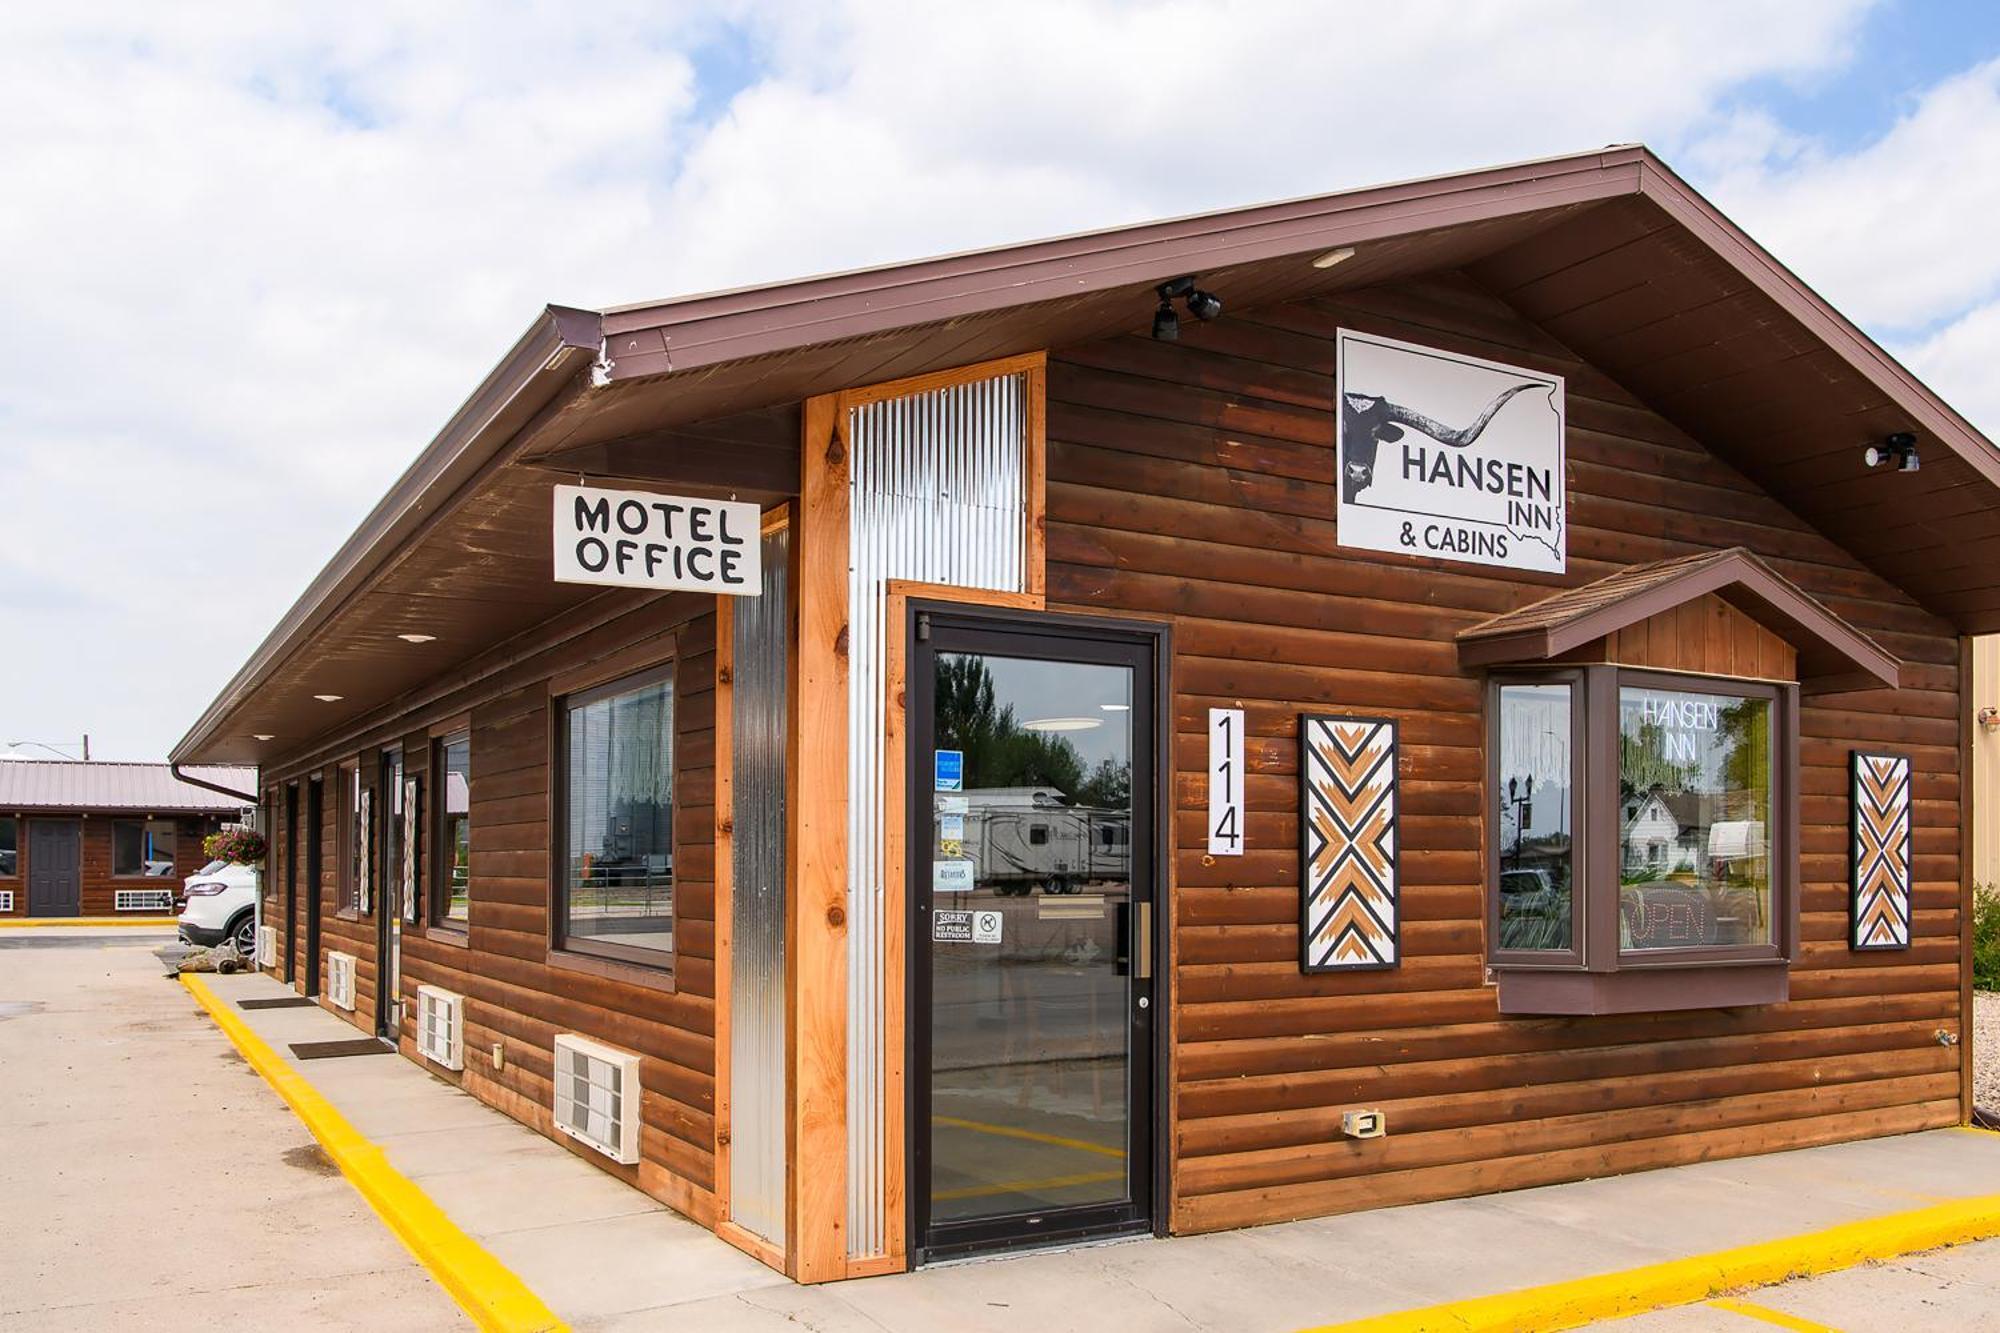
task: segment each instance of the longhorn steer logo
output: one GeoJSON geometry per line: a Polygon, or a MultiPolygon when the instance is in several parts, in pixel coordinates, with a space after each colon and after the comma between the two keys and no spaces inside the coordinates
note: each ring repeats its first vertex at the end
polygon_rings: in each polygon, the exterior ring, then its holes
{"type": "Polygon", "coordinates": [[[1454,430],[1416,411],[1382,397],[1350,392],[1342,393],[1341,418],[1343,449],[1342,500],[1354,504],[1360,493],[1372,484],[1379,444],[1401,440],[1406,426],[1450,447],[1464,449],[1477,440],[1504,405],[1516,395],[1529,389],[1548,385],[1526,382],[1509,387],[1497,395],[1468,427],[1454,430]]]}

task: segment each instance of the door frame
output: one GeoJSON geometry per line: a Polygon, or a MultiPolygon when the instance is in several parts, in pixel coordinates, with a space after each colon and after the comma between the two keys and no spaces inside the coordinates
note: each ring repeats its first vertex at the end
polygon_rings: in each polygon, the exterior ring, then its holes
{"type": "MultiPolygon", "coordinates": [[[[929,639],[919,637],[919,625],[958,627],[1089,642],[1121,641],[1150,651],[1152,672],[1135,672],[1152,690],[1151,798],[1143,803],[1134,791],[1134,810],[1147,809],[1152,827],[1145,850],[1154,915],[1150,944],[1152,975],[1150,1041],[1132,1049],[1146,1059],[1150,1106],[1144,1123],[1149,1152],[1147,1216],[1122,1225],[1083,1226],[1022,1241],[1018,1248],[1035,1248],[1115,1235],[1168,1234],[1171,1160],[1171,1060],[1174,1007],[1172,956],[1173,737],[1172,634],[1166,622],[1001,606],[913,596],[907,599],[901,633],[905,688],[903,734],[903,928],[905,936],[903,1059],[908,1072],[903,1088],[905,1200],[903,1222],[909,1268],[970,1253],[1002,1253],[1009,1242],[983,1239],[927,1248],[924,1243],[924,1192],[928,1186],[921,1164],[929,1083],[929,1011],[922,997],[928,982],[930,943],[928,931],[919,929],[918,873],[930,864],[929,793],[919,785],[931,770],[920,752],[919,740],[933,731],[931,684],[914,669],[929,639]]],[[[1131,844],[1135,867],[1140,850],[1136,837],[1131,844]]]]}
{"type": "Polygon", "coordinates": [[[31,918],[56,921],[81,917],[83,866],[82,859],[84,820],[71,818],[41,818],[30,816],[24,822],[26,826],[22,831],[27,839],[27,869],[23,886],[25,897],[24,911],[31,918]],[[40,828],[60,828],[67,829],[74,851],[71,880],[75,910],[58,915],[37,913],[34,895],[34,879],[37,858],[34,853],[35,831],[40,828]]]}
{"type": "Polygon", "coordinates": [[[316,998],[321,992],[321,941],[322,937],[325,803],[324,782],[318,774],[307,779],[306,798],[307,825],[306,864],[306,941],[305,995],[316,998]]]}
{"type": "Polygon", "coordinates": [[[373,902],[376,912],[377,973],[375,1035],[389,1041],[400,1041],[401,960],[400,956],[403,898],[401,841],[404,835],[404,821],[397,811],[405,769],[406,752],[400,743],[382,746],[377,754],[374,797],[376,866],[373,902]]]}
{"type": "Polygon", "coordinates": [[[283,979],[288,985],[295,983],[297,974],[298,930],[297,904],[299,880],[297,858],[300,801],[299,784],[295,781],[286,784],[284,799],[285,818],[283,859],[285,869],[284,900],[285,906],[283,979]]]}

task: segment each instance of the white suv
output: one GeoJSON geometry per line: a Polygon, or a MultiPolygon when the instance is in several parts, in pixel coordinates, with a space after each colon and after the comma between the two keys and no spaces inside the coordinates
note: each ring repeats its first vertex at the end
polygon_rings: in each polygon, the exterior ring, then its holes
{"type": "Polygon", "coordinates": [[[258,871],[252,866],[213,860],[185,880],[179,923],[179,937],[188,944],[213,947],[229,940],[245,958],[255,957],[255,905],[259,881],[258,871]]]}

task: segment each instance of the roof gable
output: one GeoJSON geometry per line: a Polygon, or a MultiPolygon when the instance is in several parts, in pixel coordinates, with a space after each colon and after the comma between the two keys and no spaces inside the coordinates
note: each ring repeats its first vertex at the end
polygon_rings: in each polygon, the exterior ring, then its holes
{"type": "Polygon", "coordinates": [[[1457,635],[1461,663],[1470,666],[1547,661],[1711,593],[1797,648],[1802,686],[1813,691],[1899,685],[1900,662],[1870,638],[1783,577],[1750,551],[1739,547],[1634,566],[1474,625],[1457,635]]]}

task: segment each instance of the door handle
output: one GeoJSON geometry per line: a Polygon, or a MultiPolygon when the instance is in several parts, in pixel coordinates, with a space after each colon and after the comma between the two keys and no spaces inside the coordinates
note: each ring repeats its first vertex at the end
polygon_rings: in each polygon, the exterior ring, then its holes
{"type": "Polygon", "coordinates": [[[1134,915],[1134,936],[1130,947],[1133,975],[1138,979],[1149,979],[1152,975],[1152,904],[1148,902],[1137,903],[1134,915]]]}

